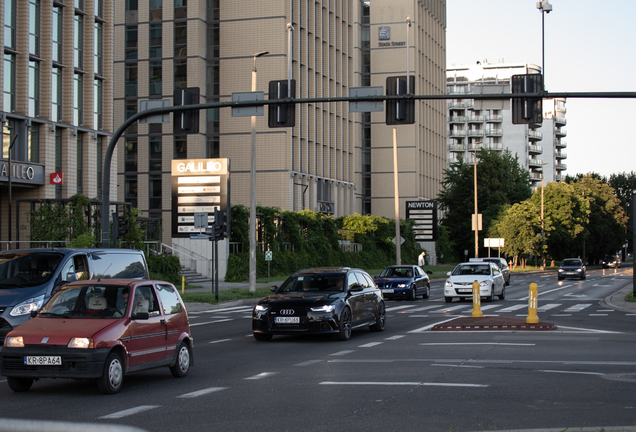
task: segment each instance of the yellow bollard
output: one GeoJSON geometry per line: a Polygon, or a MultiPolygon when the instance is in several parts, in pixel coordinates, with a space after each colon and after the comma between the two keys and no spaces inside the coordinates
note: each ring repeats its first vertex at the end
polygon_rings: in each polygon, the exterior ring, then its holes
{"type": "Polygon", "coordinates": [[[182,276],[182,295],[184,292],[185,287],[185,283],[186,277],[185,276],[182,276]]]}
{"type": "Polygon", "coordinates": [[[533,282],[529,287],[529,304],[528,315],[526,319],[526,324],[539,324],[539,319],[537,313],[537,306],[538,288],[537,284],[533,282]]]}
{"type": "Polygon", "coordinates": [[[481,305],[480,296],[480,286],[478,282],[479,281],[474,281],[472,286],[473,302],[473,311],[471,316],[474,317],[483,317],[483,313],[481,310],[480,303],[481,305]]]}

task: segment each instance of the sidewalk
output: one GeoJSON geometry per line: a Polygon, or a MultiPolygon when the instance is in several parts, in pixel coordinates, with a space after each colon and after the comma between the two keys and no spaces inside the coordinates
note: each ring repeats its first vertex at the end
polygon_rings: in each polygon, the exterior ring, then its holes
{"type": "MultiPolygon", "coordinates": [[[[256,304],[259,299],[257,298],[246,298],[248,299],[243,299],[227,301],[216,304],[202,303],[186,303],[186,308],[188,312],[199,312],[207,310],[213,310],[223,308],[241,306],[252,306],[256,304]]],[[[236,289],[249,289],[249,282],[224,282],[218,281],[218,291],[236,289]]],[[[203,292],[209,292],[213,291],[213,283],[208,283],[205,285],[201,285],[189,284],[192,286],[197,286],[198,288],[189,289],[186,291],[190,293],[203,292]]],[[[274,285],[281,285],[285,280],[262,283],[257,283],[256,288],[265,287],[270,287],[274,285]]]]}

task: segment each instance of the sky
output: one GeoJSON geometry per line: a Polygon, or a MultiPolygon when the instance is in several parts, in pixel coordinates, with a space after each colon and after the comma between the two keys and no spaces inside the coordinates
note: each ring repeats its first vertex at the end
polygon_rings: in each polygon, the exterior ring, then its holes
{"type": "MultiPolygon", "coordinates": [[[[546,90],[550,92],[636,92],[636,31],[634,27],[636,16],[636,0],[549,0],[554,10],[545,16],[545,61],[544,78],[546,90]]],[[[497,63],[502,59],[506,62],[542,65],[542,13],[536,7],[537,0],[447,0],[447,66],[474,65],[477,61],[497,63]]],[[[587,99],[571,98],[566,103],[567,135],[564,139],[567,143],[566,175],[594,172],[606,177],[617,173],[636,171],[636,99],[587,99]]]]}

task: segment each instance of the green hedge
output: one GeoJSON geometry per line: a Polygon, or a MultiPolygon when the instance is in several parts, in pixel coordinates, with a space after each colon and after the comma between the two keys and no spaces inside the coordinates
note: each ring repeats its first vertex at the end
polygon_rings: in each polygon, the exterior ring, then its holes
{"type": "Polygon", "coordinates": [[[179,286],[181,285],[181,275],[182,273],[180,261],[176,256],[160,255],[154,255],[147,258],[148,267],[151,279],[159,280],[163,280],[179,286]]]}

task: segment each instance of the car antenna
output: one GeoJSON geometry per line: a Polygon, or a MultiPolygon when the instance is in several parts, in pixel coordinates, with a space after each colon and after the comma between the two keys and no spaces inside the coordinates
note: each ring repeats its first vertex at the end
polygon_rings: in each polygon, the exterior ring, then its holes
{"type": "Polygon", "coordinates": [[[102,279],[100,278],[102,277],[106,275],[106,273],[110,267],[111,265],[112,267],[112,261],[107,268],[106,268],[104,272],[101,276],[97,278],[98,282],[102,279]]]}

